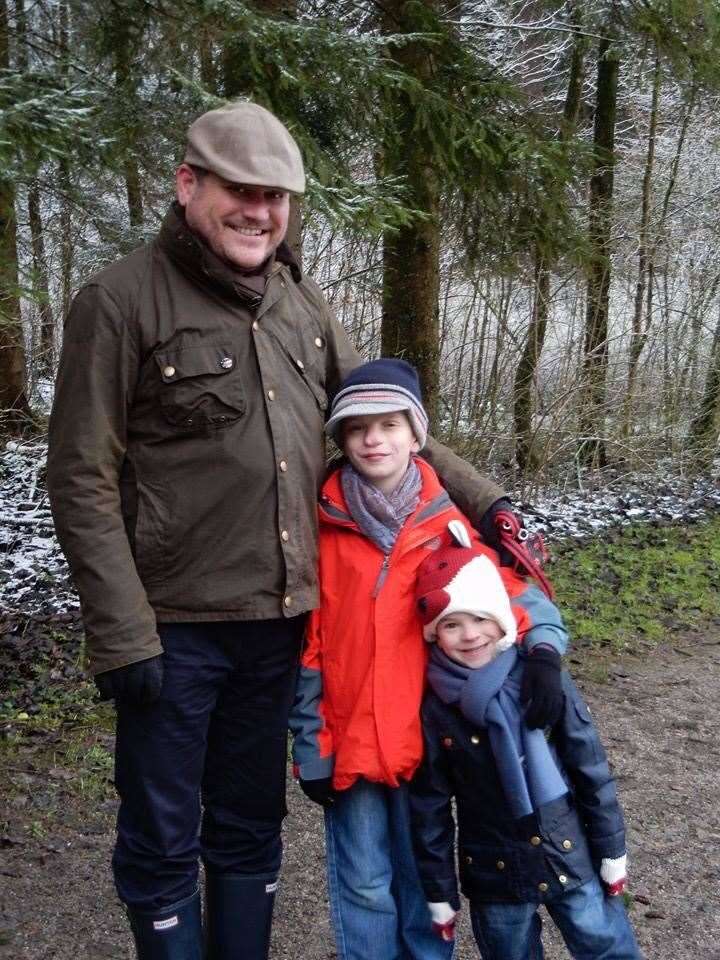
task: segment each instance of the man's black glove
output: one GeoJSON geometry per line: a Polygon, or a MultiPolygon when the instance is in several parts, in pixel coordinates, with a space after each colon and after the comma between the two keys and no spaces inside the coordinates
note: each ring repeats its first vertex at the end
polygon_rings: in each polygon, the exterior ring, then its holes
{"type": "Polygon", "coordinates": [[[302,790],[309,799],[323,807],[331,806],[334,802],[335,798],[335,794],[332,785],[332,777],[327,777],[318,779],[310,780],[300,779],[299,783],[302,790]]]}
{"type": "MultiPolygon", "coordinates": [[[[495,519],[497,513],[501,511],[513,512],[511,503],[507,498],[501,498],[493,503],[487,510],[481,519],[478,530],[484,543],[499,553],[501,565],[511,567],[515,566],[515,558],[502,545],[498,528],[495,519]]],[[[522,520],[518,517],[521,524],[522,520]]]]}
{"type": "Polygon", "coordinates": [[[561,678],[561,657],[555,650],[548,647],[540,647],[531,651],[526,659],[521,691],[521,701],[530,703],[524,718],[527,726],[533,729],[551,727],[560,719],[564,702],[561,678]]]}
{"type": "Polygon", "coordinates": [[[163,678],[163,663],[162,654],[94,675],[94,680],[99,691],[101,700],[112,700],[147,705],[157,700],[160,696],[163,678]]]}

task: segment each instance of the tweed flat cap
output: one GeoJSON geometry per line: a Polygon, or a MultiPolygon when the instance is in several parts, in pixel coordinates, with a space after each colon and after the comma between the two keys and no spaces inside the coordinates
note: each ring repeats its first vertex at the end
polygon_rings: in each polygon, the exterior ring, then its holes
{"type": "Polygon", "coordinates": [[[189,128],[187,146],[183,162],[206,169],[231,182],[277,188],[301,195],[305,189],[305,178],[302,159],[299,148],[287,129],[269,110],[248,101],[239,101],[202,114],[189,128]]]}

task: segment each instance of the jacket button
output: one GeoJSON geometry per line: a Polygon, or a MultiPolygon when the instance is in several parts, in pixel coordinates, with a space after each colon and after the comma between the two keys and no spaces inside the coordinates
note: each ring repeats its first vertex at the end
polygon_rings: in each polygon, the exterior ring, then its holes
{"type": "Polygon", "coordinates": [[[296,360],[296,364],[300,369],[304,369],[304,364],[302,360],[298,359],[296,360]]]}
{"type": "Polygon", "coordinates": [[[453,743],[453,739],[450,737],[444,737],[442,740],[442,745],[447,748],[448,748],[452,747],[453,743]]]}
{"type": "Polygon", "coordinates": [[[233,359],[230,357],[223,357],[220,361],[220,367],[224,369],[231,369],[233,365],[233,359]]]}
{"type": "Polygon", "coordinates": [[[542,882],[538,884],[538,890],[542,893],[546,892],[548,889],[548,885],[546,882],[542,882]]]}
{"type": "Polygon", "coordinates": [[[163,377],[170,378],[174,376],[176,372],[176,370],[173,366],[169,365],[163,368],[163,377]]]}
{"type": "Polygon", "coordinates": [[[558,875],[558,879],[561,884],[565,884],[569,881],[568,880],[567,876],[563,875],[558,875]]]}
{"type": "Polygon", "coordinates": [[[281,460],[279,463],[279,468],[281,472],[286,472],[288,468],[287,462],[285,460],[281,460]]]}
{"type": "Polygon", "coordinates": [[[480,742],[480,738],[476,735],[472,735],[470,738],[471,743],[477,746],[480,742]]]}
{"type": "Polygon", "coordinates": [[[256,331],[259,329],[259,324],[257,320],[254,320],[252,324],[252,328],[255,332],[256,331]]]}
{"type": "Polygon", "coordinates": [[[501,860],[498,860],[496,864],[497,869],[501,871],[505,869],[505,862],[501,860]]]}
{"type": "Polygon", "coordinates": [[[472,864],[473,860],[472,856],[469,856],[469,855],[465,857],[465,862],[468,864],[472,864]]]}
{"type": "Polygon", "coordinates": [[[531,845],[536,846],[540,845],[542,842],[541,838],[538,836],[532,836],[529,841],[531,845]]]}
{"type": "Polygon", "coordinates": [[[267,392],[268,399],[272,402],[275,398],[275,393],[273,389],[269,389],[267,392]]]}
{"type": "Polygon", "coordinates": [[[572,849],[573,845],[571,840],[567,839],[565,839],[562,843],[562,845],[565,850],[569,850],[572,849]]]}
{"type": "Polygon", "coordinates": [[[292,597],[290,595],[286,595],[284,598],[284,603],[285,607],[290,607],[293,601],[292,597]]]}
{"type": "Polygon", "coordinates": [[[323,346],[323,342],[321,338],[320,337],[316,337],[314,341],[316,347],[320,348],[323,346]]]}
{"type": "Polygon", "coordinates": [[[281,534],[281,538],[284,542],[288,542],[289,540],[289,534],[287,530],[282,530],[281,534]]]}

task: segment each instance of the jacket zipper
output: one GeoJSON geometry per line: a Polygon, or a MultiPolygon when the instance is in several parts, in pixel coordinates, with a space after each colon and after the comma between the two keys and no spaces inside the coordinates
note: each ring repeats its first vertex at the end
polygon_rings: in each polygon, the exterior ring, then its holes
{"type": "Polygon", "coordinates": [[[377,598],[384,584],[387,576],[390,558],[390,554],[385,554],[383,560],[375,586],[372,595],[373,598],[377,598]]]}

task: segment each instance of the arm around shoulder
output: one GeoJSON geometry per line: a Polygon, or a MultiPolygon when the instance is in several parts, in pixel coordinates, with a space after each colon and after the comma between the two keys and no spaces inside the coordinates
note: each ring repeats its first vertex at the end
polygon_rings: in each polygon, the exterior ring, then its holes
{"type": "Polygon", "coordinates": [[[433,467],[437,473],[442,484],[458,507],[470,520],[476,529],[480,527],[483,516],[496,501],[506,496],[501,487],[482,475],[472,466],[434,438],[429,437],[421,454],[433,467]]]}

